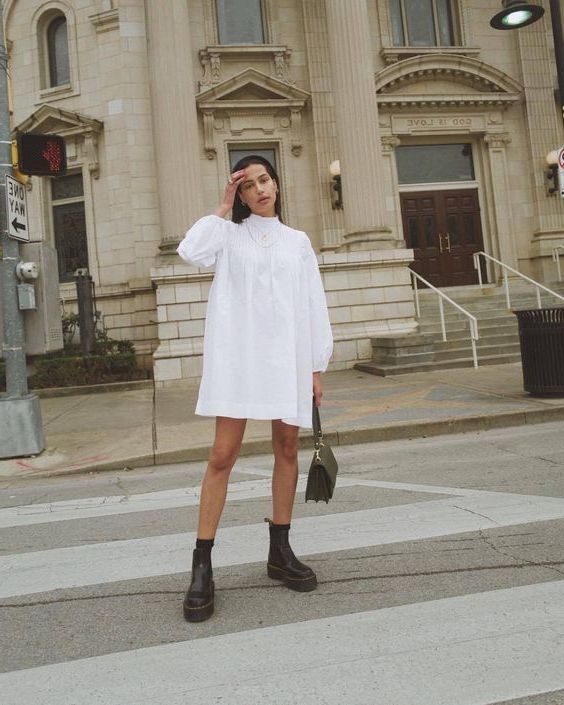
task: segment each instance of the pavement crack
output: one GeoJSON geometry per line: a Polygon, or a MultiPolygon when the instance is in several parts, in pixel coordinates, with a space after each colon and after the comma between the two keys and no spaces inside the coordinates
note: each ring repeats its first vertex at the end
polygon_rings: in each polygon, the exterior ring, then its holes
{"type": "Polygon", "coordinates": [[[117,476],[115,480],[115,484],[125,497],[127,499],[129,499],[129,493],[125,487],[123,486],[123,482],[121,476],[117,476]]]}
{"type": "Polygon", "coordinates": [[[537,455],[529,455],[525,453],[518,450],[502,446],[499,442],[490,441],[486,441],[490,445],[496,449],[518,457],[523,459],[530,460],[538,460],[556,466],[561,466],[561,462],[555,461],[554,460],[537,455]]]}
{"type": "MultiPolygon", "coordinates": [[[[564,570],[560,570],[555,566],[564,566],[564,561],[547,561],[538,563],[524,560],[520,563],[512,563],[482,566],[474,566],[442,570],[415,571],[338,578],[331,580],[318,580],[319,587],[343,584],[386,580],[410,577],[423,577],[487,571],[495,571],[509,569],[522,569],[529,566],[545,567],[564,575],[564,570]]],[[[9,604],[0,604],[0,609],[15,609],[96,600],[101,600],[124,597],[137,597],[165,595],[173,595],[178,598],[185,594],[185,590],[160,590],[158,591],[143,591],[105,594],[63,598],[57,598],[49,600],[38,600],[30,602],[9,604]]],[[[216,593],[238,592],[252,590],[268,590],[279,589],[288,590],[284,584],[264,583],[249,584],[218,587],[216,583],[216,593]]],[[[330,592],[320,591],[311,593],[312,598],[316,596],[322,597],[330,592]]],[[[493,545],[493,550],[497,550],[493,545]]]]}
{"type": "Polygon", "coordinates": [[[54,415],[47,420],[43,420],[43,426],[46,427],[50,425],[61,418],[73,412],[76,408],[84,403],[84,399],[81,398],[75,403],[66,408],[58,414],[54,415]]]}
{"type": "Polygon", "coordinates": [[[499,555],[517,561],[521,561],[521,567],[530,566],[541,567],[545,567],[556,572],[561,575],[564,575],[564,571],[557,568],[556,565],[563,565],[563,562],[541,561],[533,561],[514,554],[507,551],[504,551],[494,544],[493,540],[486,536],[483,530],[479,530],[479,534],[484,543],[497,553],[499,555]]]}
{"type": "Polygon", "coordinates": [[[464,507],[461,507],[455,504],[451,505],[461,510],[486,519],[494,524],[498,526],[500,526],[499,522],[497,522],[490,517],[487,516],[464,507]]]}
{"type": "Polygon", "coordinates": [[[0,609],[19,608],[23,608],[67,603],[114,598],[125,597],[164,595],[168,594],[179,595],[179,591],[175,590],[163,590],[159,591],[141,591],[135,592],[115,593],[64,598],[57,598],[49,600],[40,600],[29,602],[14,604],[0,604],[0,609]]]}

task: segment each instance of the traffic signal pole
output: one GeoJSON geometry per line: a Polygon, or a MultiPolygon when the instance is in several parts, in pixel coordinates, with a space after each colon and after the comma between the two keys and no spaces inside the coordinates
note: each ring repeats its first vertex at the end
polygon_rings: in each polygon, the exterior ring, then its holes
{"type": "Polygon", "coordinates": [[[3,356],[6,372],[6,394],[0,394],[0,458],[20,457],[34,455],[44,450],[45,444],[38,396],[28,393],[23,314],[18,305],[16,266],[19,260],[19,248],[18,241],[9,237],[6,201],[6,175],[11,175],[11,140],[7,82],[7,55],[4,35],[3,4],[0,0],[0,290],[3,313],[3,356]]]}

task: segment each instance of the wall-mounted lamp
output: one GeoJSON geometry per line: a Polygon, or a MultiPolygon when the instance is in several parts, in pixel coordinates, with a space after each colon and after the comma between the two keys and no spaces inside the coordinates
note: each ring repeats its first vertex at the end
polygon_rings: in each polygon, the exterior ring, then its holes
{"type": "Polygon", "coordinates": [[[343,209],[342,192],[340,166],[340,160],[335,160],[329,165],[329,170],[332,180],[330,185],[331,187],[331,203],[333,209],[343,209]]]}
{"type": "Polygon", "coordinates": [[[558,163],[560,150],[553,150],[546,155],[546,164],[548,168],[545,173],[547,186],[547,195],[552,195],[560,191],[559,176],[559,167],[558,163]]]}
{"type": "Polygon", "coordinates": [[[544,13],[544,8],[538,4],[528,3],[524,0],[504,0],[502,2],[504,9],[498,13],[491,19],[490,24],[493,28],[500,29],[517,29],[533,23],[542,17],[544,13]]]}

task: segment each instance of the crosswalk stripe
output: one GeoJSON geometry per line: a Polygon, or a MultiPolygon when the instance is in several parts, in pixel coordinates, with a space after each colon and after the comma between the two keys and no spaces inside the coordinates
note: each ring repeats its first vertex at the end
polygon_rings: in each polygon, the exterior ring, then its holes
{"type": "MultiPolygon", "coordinates": [[[[0,528],[12,527],[54,522],[124,514],[136,512],[159,510],[199,505],[200,487],[188,487],[128,495],[110,495],[27,505],[11,507],[0,510],[0,528]]],[[[227,501],[236,501],[267,496],[271,495],[271,480],[254,480],[231,483],[228,488],[227,501]]],[[[297,491],[303,491],[306,482],[302,478],[297,491]]]]}
{"type": "MultiPolygon", "coordinates": [[[[37,524],[125,514],[185,507],[198,505],[200,496],[200,487],[188,487],[126,495],[108,495],[15,506],[0,509],[0,528],[18,527],[37,524]]],[[[461,495],[486,495],[485,491],[411,484],[373,481],[353,476],[340,476],[338,480],[338,489],[354,486],[364,486],[406,491],[440,494],[461,495]]],[[[227,501],[236,501],[271,496],[271,473],[267,473],[269,479],[231,482],[228,487],[227,501]]],[[[307,474],[301,474],[298,479],[297,492],[305,492],[307,474]]]]}
{"type": "MultiPolygon", "coordinates": [[[[381,508],[295,519],[292,523],[292,542],[297,554],[309,555],[426,538],[532,522],[564,518],[564,499],[499,493],[485,493],[381,508]]],[[[195,533],[185,533],[101,543],[4,556],[0,558],[0,598],[39,592],[184,572],[189,570],[189,555],[195,541],[195,533]]],[[[219,529],[213,564],[218,567],[263,561],[267,550],[267,533],[265,523],[219,529]]]]}
{"type": "Polygon", "coordinates": [[[394,607],[210,637],[94,657],[7,673],[0,675],[0,690],[5,705],[32,703],[36,705],[186,705],[273,703],[284,705],[306,702],[310,705],[438,705],[483,705],[564,688],[564,581],[561,580],[394,607]]]}
{"type": "MultiPolygon", "coordinates": [[[[18,527],[38,524],[141,512],[178,508],[199,505],[200,486],[127,495],[110,495],[27,505],[22,505],[0,509],[0,528],[18,527]]],[[[227,501],[237,501],[271,496],[271,479],[231,482],[228,487],[227,501]]],[[[339,488],[359,485],[359,480],[344,477],[339,480],[339,488]]],[[[298,477],[297,492],[305,492],[307,475],[298,477]]]]}

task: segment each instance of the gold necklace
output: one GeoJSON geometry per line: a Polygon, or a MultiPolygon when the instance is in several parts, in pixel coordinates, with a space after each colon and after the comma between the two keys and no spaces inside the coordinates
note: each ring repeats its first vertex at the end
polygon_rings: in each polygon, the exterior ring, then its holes
{"type": "MultiPolygon", "coordinates": [[[[263,244],[265,240],[266,242],[269,234],[265,233],[259,236],[261,240],[257,240],[253,235],[247,218],[245,221],[246,228],[251,238],[255,243],[264,248],[268,248],[272,247],[276,243],[279,238],[277,237],[269,244],[263,244]]],[[[278,226],[277,231],[279,235],[281,228],[281,224],[278,220],[278,226]]]]}

